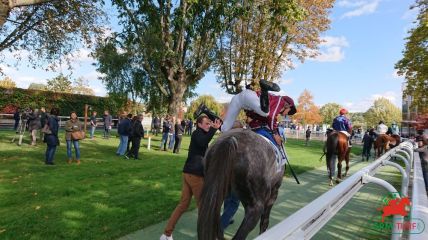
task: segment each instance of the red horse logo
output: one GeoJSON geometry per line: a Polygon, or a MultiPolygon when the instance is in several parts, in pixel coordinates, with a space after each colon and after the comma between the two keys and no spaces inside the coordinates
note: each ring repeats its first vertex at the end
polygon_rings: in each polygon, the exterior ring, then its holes
{"type": "Polygon", "coordinates": [[[408,211],[406,210],[406,206],[410,206],[410,201],[407,196],[403,198],[398,198],[389,200],[387,205],[377,209],[383,211],[382,218],[382,222],[384,222],[384,218],[388,216],[394,215],[398,215],[396,214],[403,216],[403,217],[408,215],[408,211]]]}

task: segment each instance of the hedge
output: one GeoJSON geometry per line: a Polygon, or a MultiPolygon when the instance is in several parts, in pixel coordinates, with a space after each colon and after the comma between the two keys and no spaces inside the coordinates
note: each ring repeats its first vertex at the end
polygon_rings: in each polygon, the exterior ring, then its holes
{"type": "Polygon", "coordinates": [[[39,109],[44,106],[49,111],[51,108],[56,107],[60,109],[60,115],[68,115],[71,111],[75,111],[80,116],[84,116],[84,107],[86,103],[91,106],[92,110],[97,111],[101,116],[104,110],[108,110],[113,114],[118,113],[121,108],[122,103],[110,97],[101,97],[86,95],[75,94],[36,90],[22,89],[18,88],[10,89],[0,88],[0,113],[13,113],[18,107],[22,109],[30,107],[34,109],[39,109]]]}

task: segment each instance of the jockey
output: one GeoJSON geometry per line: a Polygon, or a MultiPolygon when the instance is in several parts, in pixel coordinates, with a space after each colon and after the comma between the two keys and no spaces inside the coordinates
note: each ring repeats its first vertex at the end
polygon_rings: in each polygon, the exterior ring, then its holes
{"type": "Polygon", "coordinates": [[[388,130],[388,128],[384,123],[383,121],[380,121],[377,127],[376,131],[377,135],[386,134],[388,130]]]}
{"type": "MultiPolygon", "coordinates": [[[[278,134],[277,115],[280,114],[284,116],[288,115],[292,115],[296,113],[296,108],[293,100],[287,96],[278,96],[267,93],[269,91],[280,91],[279,87],[274,83],[270,83],[264,80],[260,80],[261,92],[257,92],[247,89],[236,95],[232,98],[223,123],[220,130],[223,132],[229,131],[232,127],[241,109],[245,110],[247,116],[250,120],[249,125],[252,129],[259,133],[264,129],[268,129],[271,134],[261,134],[264,135],[270,135],[269,139],[273,140],[272,134],[275,134],[275,142],[279,144],[282,141],[278,134]]],[[[198,108],[194,115],[196,117],[203,113],[205,113],[212,120],[218,117],[205,106],[202,103],[198,108]]]]}
{"type": "Polygon", "coordinates": [[[398,126],[395,121],[393,123],[392,121],[391,130],[392,135],[399,135],[400,133],[399,127],[398,126]]]}
{"type": "MultiPolygon", "coordinates": [[[[352,126],[350,120],[344,115],[348,113],[348,112],[346,109],[342,108],[339,112],[339,116],[336,117],[333,121],[333,122],[332,126],[334,130],[344,133],[348,138],[348,141],[351,135],[350,133],[352,130],[352,126]]],[[[352,147],[351,142],[349,142],[349,147],[352,147]]]]}

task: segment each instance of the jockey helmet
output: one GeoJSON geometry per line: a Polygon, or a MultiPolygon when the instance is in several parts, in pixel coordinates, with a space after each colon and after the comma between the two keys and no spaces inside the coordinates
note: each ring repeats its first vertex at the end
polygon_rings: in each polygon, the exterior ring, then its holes
{"type": "Polygon", "coordinates": [[[288,115],[294,115],[297,111],[295,106],[294,101],[293,99],[287,96],[283,96],[283,99],[288,103],[290,107],[290,112],[289,110],[288,115]]]}
{"type": "Polygon", "coordinates": [[[340,108],[339,114],[342,115],[349,113],[348,112],[346,109],[342,108],[341,110],[340,108]]]}

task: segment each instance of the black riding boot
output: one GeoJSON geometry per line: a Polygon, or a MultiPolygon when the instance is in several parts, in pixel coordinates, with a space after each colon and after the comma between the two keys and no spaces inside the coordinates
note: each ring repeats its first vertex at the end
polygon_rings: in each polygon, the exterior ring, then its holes
{"type": "Polygon", "coordinates": [[[266,113],[270,112],[269,111],[269,98],[268,91],[276,91],[276,92],[280,91],[280,87],[275,83],[269,82],[265,80],[261,79],[263,80],[260,80],[261,93],[260,98],[260,102],[261,110],[266,113]]]}
{"type": "Polygon", "coordinates": [[[195,119],[199,117],[202,113],[206,115],[210,120],[214,122],[216,118],[221,120],[221,118],[219,117],[206,106],[202,103],[194,113],[194,117],[195,119]]]}

